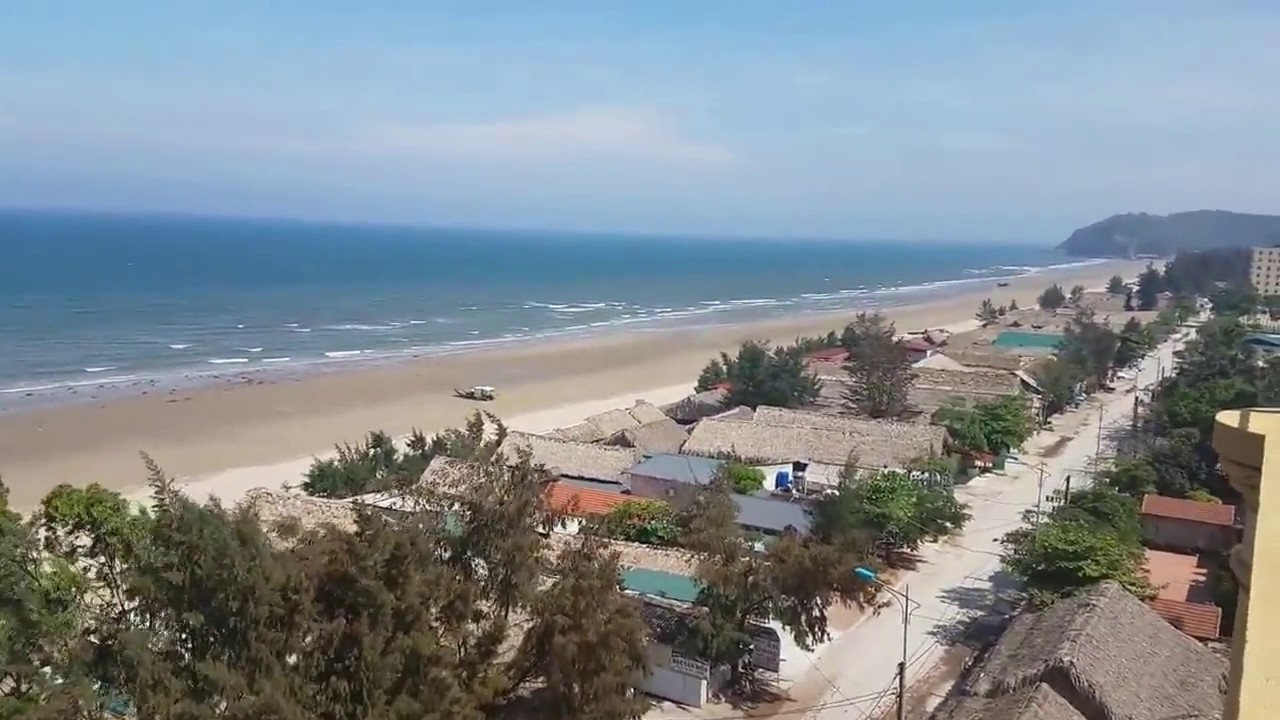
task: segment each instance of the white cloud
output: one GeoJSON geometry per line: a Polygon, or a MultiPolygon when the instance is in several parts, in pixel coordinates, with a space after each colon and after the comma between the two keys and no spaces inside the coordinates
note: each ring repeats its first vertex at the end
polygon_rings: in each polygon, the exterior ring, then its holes
{"type": "Polygon", "coordinates": [[[598,108],[580,110],[565,114],[471,123],[413,124],[378,124],[369,128],[358,140],[360,146],[370,152],[448,157],[471,160],[549,160],[586,157],[612,157],[706,164],[731,163],[736,157],[728,149],[686,137],[662,118],[649,112],[618,109],[598,108]]]}

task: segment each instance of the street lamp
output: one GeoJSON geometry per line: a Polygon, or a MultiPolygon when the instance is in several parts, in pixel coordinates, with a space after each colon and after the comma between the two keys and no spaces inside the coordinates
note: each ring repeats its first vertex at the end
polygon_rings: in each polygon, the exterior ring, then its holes
{"type": "Polygon", "coordinates": [[[856,578],[866,583],[878,585],[898,600],[902,610],[902,650],[901,659],[898,665],[897,712],[897,720],[904,720],[905,712],[906,675],[908,656],[908,631],[910,615],[912,610],[920,607],[919,603],[910,598],[909,586],[903,585],[903,593],[899,591],[878,579],[876,572],[868,568],[859,566],[854,568],[853,573],[856,578]]]}

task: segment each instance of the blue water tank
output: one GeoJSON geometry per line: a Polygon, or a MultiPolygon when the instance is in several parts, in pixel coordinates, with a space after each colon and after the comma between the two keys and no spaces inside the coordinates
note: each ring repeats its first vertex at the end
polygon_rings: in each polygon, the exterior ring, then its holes
{"type": "Polygon", "coordinates": [[[791,487],[791,472],[784,470],[778,470],[775,475],[775,489],[778,491],[790,491],[791,487]]]}

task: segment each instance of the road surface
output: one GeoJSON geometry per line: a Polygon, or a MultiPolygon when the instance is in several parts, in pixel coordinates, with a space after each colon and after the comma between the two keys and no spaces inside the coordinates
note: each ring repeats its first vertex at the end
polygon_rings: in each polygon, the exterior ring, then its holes
{"type": "MultiPolygon", "coordinates": [[[[1153,385],[1161,368],[1167,375],[1181,342],[1171,340],[1142,362],[1135,381],[1123,381],[1117,392],[1096,396],[1075,410],[1054,419],[1054,429],[1042,432],[1030,441],[1020,463],[1011,463],[1004,474],[979,476],[968,485],[957,489],[957,497],[969,504],[972,518],[963,532],[956,537],[923,549],[920,569],[903,577],[902,586],[916,603],[907,629],[908,684],[928,673],[941,660],[942,652],[972,619],[992,607],[996,588],[1013,586],[1012,580],[1000,572],[1001,536],[1023,524],[1024,511],[1035,508],[1040,495],[1039,471],[1030,466],[1043,462],[1045,468],[1044,497],[1061,490],[1068,475],[1073,488],[1088,486],[1087,469],[1101,446],[1104,457],[1109,451],[1107,436],[1131,423],[1135,390],[1153,385]]],[[[830,687],[805,716],[812,720],[876,718],[893,708],[896,695],[896,667],[902,654],[903,634],[900,606],[894,604],[810,655],[810,660],[830,687]]]]}

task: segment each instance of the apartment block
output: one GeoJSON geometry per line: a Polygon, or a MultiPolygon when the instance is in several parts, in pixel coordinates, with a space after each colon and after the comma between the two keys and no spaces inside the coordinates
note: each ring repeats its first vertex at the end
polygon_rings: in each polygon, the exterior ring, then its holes
{"type": "Polygon", "coordinates": [[[1261,296],[1280,295],[1280,246],[1264,248],[1253,248],[1252,253],[1250,272],[1251,283],[1261,296]]]}

